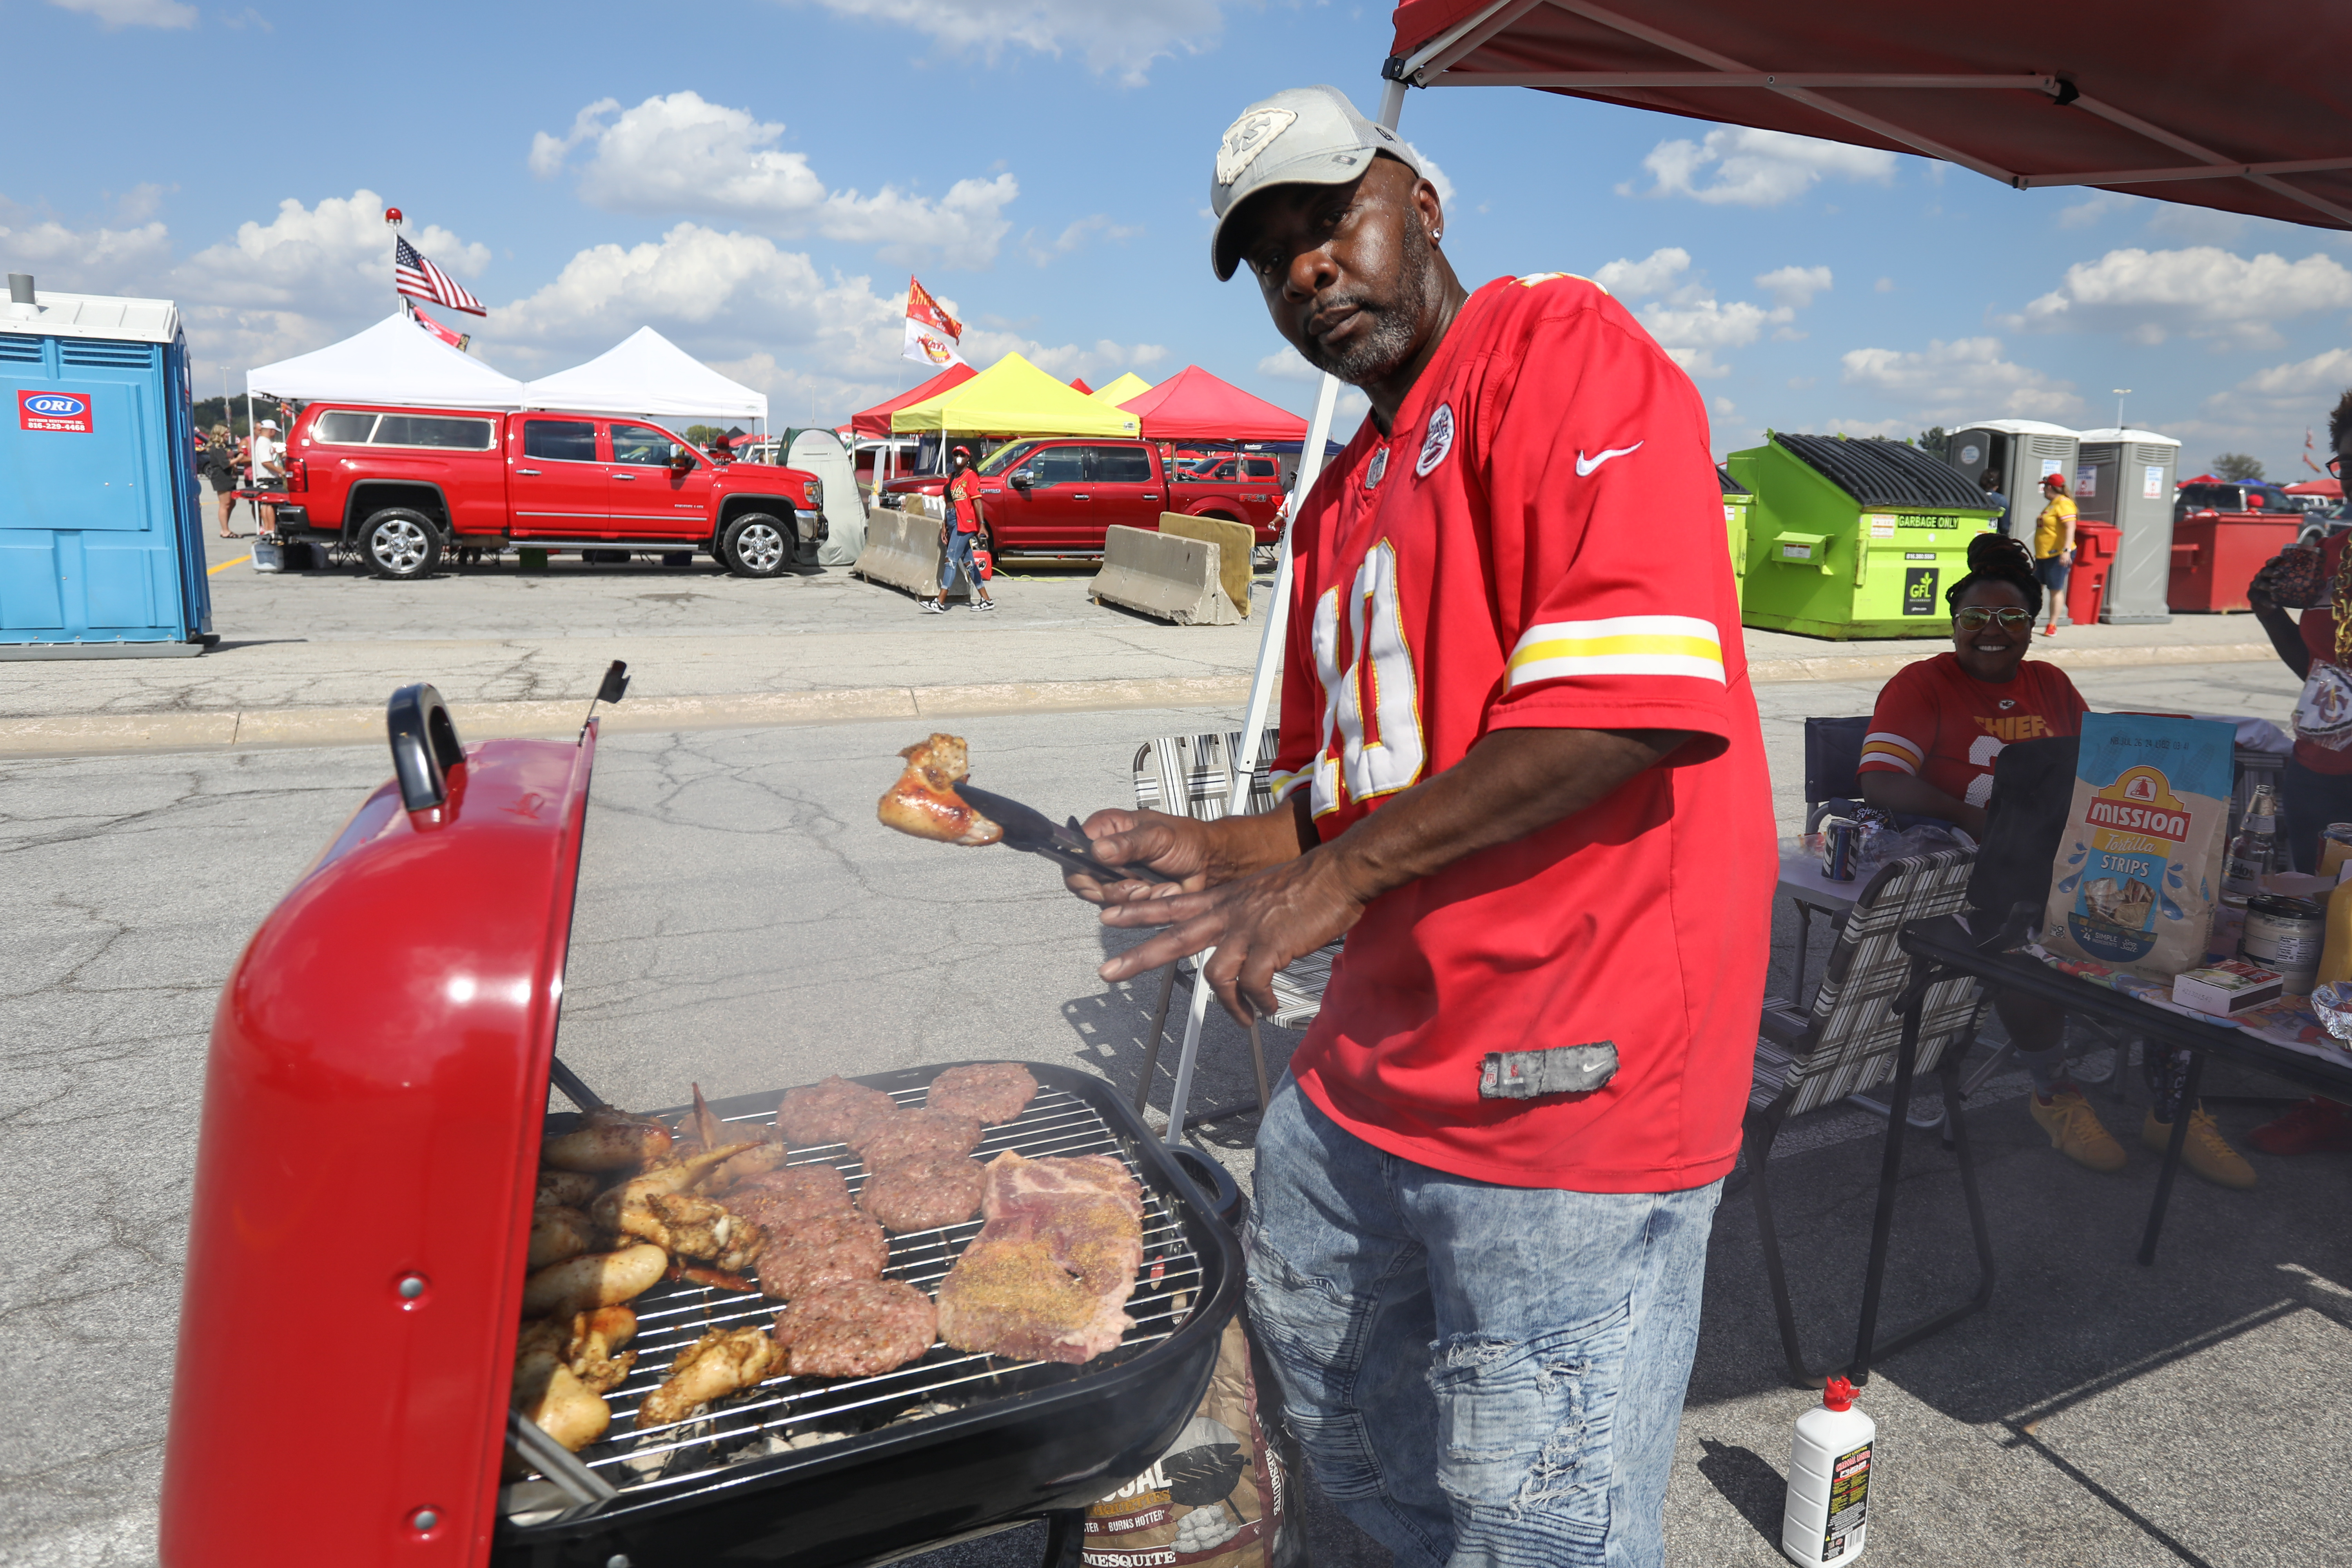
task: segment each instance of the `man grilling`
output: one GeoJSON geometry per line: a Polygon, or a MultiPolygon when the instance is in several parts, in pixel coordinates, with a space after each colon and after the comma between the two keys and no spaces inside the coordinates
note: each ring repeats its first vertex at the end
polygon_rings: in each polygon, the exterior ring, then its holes
{"type": "Polygon", "coordinates": [[[1271,1011],[1274,972],[1346,932],[1323,1005],[1261,1124],[1249,1251],[1251,1310],[1322,1488],[1403,1564],[1659,1563],[1663,1501],[1696,1340],[1710,1217],[1738,1144],[1761,998],[1775,842],[1758,718],[1747,679],[1706,418],[1695,387],[1625,310],[1589,280],[1549,271],[1465,289],[1439,249],[1444,214],[1412,149],[1328,87],[1282,91],[1235,120],[1216,155],[1213,266],[1221,280],[1244,266],[1287,342],[1370,398],[1371,416],[1300,507],[1274,812],[1208,823],[1115,809],[1086,824],[1102,859],[1152,864],[1178,885],[1070,883],[1115,928],[1168,927],[1101,967],[1114,983],[1213,946],[1206,977],[1236,1017],[1271,1011]]]}

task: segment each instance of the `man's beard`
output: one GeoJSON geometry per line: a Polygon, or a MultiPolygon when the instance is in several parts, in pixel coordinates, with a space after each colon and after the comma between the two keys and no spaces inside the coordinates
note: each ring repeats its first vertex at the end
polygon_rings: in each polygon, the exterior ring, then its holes
{"type": "Polygon", "coordinates": [[[1420,320],[1433,312],[1444,291],[1429,238],[1418,222],[1406,224],[1396,296],[1387,304],[1374,304],[1359,297],[1342,295],[1323,302],[1322,309],[1346,305],[1372,319],[1370,326],[1338,353],[1325,351],[1311,334],[1299,351],[1311,365],[1359,388],[1382,381],[1393,373],[1413,353],[1420,320]]]}

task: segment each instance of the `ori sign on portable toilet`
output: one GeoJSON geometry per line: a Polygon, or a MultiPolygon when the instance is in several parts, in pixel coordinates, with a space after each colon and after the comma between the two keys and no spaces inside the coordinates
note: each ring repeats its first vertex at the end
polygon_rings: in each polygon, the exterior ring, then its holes
{"type": "Polygon", "coordinates": [[[170,301],[36,292],[32,278],[11,274],[9,303],[0,309],[0,658],[194,655],[213,641],[193,450],[186,346],[175,308],[170,301]]]}

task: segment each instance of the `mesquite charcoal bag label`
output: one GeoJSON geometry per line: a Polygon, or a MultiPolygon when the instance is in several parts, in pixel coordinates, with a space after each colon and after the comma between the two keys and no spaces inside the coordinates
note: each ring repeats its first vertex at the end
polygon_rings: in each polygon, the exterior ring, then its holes
{"type": "Polygon", "coordinates": [[[2083,721],[2075,787],[2065,832],[2062,836],[2042,929],[2042,945],[2063,956],[2084,958],[2148,975],[2169,976],[2200,965],[2206,953],[2221,878],[2233,769],[2234,729],[2221,722],[2129,714],[2087,714],[2083,721]]]}

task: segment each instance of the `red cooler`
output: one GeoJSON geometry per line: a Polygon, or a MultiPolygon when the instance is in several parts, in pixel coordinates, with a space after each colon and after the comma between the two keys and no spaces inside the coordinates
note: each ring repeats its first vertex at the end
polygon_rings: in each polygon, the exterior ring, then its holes
{"type": "Polygon", "coordinates": [[[2230,612],[2250,609],[2245,588],[2257,569],[2296,539],[2301,526],[2301,514],[2220,513],[2205,510],[2176,522],[2168,599],[2172,611],[2230,612]]]}
{"type": "Polygon", "coordinates": [[[2075,530],[2075,557],[2066,590],[2066,615],[2072,625],[2095,624],[2099,620],[2109,574],[2113,567],[2121,531],[2115,525],[2077,520],[2075,530]]]}

